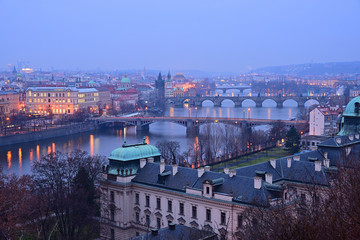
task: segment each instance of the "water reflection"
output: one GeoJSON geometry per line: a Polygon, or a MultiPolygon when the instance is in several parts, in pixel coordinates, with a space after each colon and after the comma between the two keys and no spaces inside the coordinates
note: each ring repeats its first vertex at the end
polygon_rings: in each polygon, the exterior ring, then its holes
{"type": "MultiPolygon", "coordinates": [[[[124,130],[119,128],[113,127],[114,128],[104,129],[53,139],[15,145],[4,147],[0,147],[0,163],[3,168],[3,171],[15,173],[20,173],[20,168],[24,174],[30,173],[34,158],[39,162],[42,156],[57,150],[70,154],[76,149],[87,151],[92,155],[97,154],[107,156],[116,148],[121,147],[124,140],[124,130]]],[[[187,108],[168,108],[164,115],[171,116],[189,116],[189,108],[192,116],[205,117],[234,117],[243,118],[284,119],[290,119],[297,114],[298,108],[294,107],[274,108],[267,106],[260,108],[252,107],[251,104],[241,108],[230,106],[224,102],[224,107],[209,107],[207,106],[199,108],[191,107],[187,108]]],[[[186,128],[175,123],[163,122],[150,124],[149,132],[137,132],[134,127],[127,128],[126,139],[129,144],[142,142],[144,137],[146,142],[155,145],[159,141],[165,139],[179,142],[181,147],[180,153],[187,151],[189,147],[196,148],[196,138],[186,137],[186,128]]]]}
{"type": "Polygon", "coordinates": [[[11,165],[11,161],[12,155],[10,150],[9,152],[8,150],[7,155],[8,169],[10,169],[11,165]]]}

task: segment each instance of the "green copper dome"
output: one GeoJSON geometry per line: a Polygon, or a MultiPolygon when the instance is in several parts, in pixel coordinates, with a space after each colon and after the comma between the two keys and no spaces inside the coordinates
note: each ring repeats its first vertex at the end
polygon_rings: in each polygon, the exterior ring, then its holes
{"type": "Polygon", "coordinates": [[[359,108],[360,110],[360,96],[353,98],[347,105],[343,115],[344,116],[360,117],[359,108]],[[356,109],[356,106],[358,106],[358,109],[356,109]]]}
{"type": "Polygon", "coordinates": [[[149,145],[145,143],[141,143],[143,144],[125,145],[124,143],[123,147],[119,148],[116,149],[112,151],[109,158],[110,160],[127,161],[136,160],[144,158],[155,157],[161,156],[160,152],[159,151],[155,146],[149,145]]]}
{"type": "Polygon", "coordinates": [[[121,83],[131,83],[130,79],[129,78],[125,76],[125,78],[124,76],[121,80],[121,83]]]}

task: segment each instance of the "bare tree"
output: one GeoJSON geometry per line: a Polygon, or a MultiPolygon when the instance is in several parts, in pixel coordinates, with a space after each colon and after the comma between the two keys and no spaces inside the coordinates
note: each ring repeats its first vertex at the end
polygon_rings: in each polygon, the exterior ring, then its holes
{"type": "Polygon", "coordinates": [[[178,163],[177,160],[180,150],[180,143],[176,141],[173,141],[164,140],[157,142],[157,144],[156,145],[165,161],[168,164],[178,163]]]}

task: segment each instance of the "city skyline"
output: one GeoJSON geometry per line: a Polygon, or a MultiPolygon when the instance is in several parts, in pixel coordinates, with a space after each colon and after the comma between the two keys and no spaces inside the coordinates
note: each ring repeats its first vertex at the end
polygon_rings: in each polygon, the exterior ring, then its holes
{"type": "Polygon", "coordinates": [[[246,72],[260,67],[307,63],[353,61],[357,61],[360,51],[359,45],[360,33],[353,30],[360,18],[356,13],[360,6],[359,1],[338,2],[334,1],[298,1],[290,3],[283,1],[273,1],[269,3],[265,1],[252,2],[248,1],[204,2],[179,1],[168,3],[164,1],[148,2],[144,1],[128,2],[109,1],[105,4],[94,1],[80,1],[64,3],[57,1],[53,2],[16,0],[16,1],[0,1],[0,8],[5,9],[1,17],[2,29],[7,37],[0,40],[0,67],[4,68],[10,63],[16,63],[20,58],[29,61],[35,67],[62,69],[99,69],[107,71],[117,69],[156,69],[171,69],[178,70],[185,69],[216,72],[246,72]]]}

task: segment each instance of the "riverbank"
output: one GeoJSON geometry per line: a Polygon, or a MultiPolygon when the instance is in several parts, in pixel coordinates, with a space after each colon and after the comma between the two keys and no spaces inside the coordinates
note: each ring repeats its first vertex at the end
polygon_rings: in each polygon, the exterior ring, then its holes
{"type": "Polygon", "coordinates": [[[75,123],[55,128],[41,130],[41,131],[32,132],[28,133],[3,136],[0,137],[0,147],[5,146],[16,144],[29,142],[42,140],[57,137],[61,137],[84,132],[96,130],[100,127],[96,121],[86,121],[88,122],[75,123]]]}

